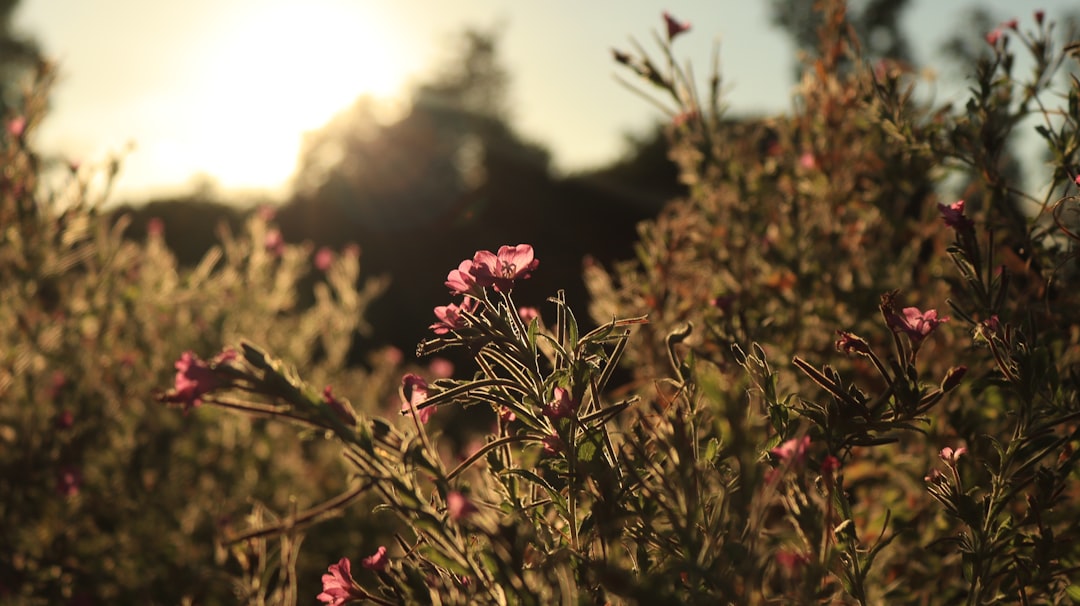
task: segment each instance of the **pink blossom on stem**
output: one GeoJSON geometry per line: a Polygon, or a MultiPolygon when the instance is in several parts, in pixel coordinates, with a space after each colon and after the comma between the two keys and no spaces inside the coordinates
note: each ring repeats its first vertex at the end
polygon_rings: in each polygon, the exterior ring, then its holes
{"type": "Polygon", "coordinates": [[[507,423],[512,422],[516,420],[516,415],[513,410],[508,407],[504,406],[500,406],[498,410],[498,414],[500,418],[503,422],[507,423]]]}
{"type": "Polygon", "coordinates": [[[949,317],[939,318],[936,310],[932,309],[923,312],[915,307],[907,307],[902,310],[902,314],[892,314],[890,323],[894,332],[902,332],[908,335],[915,345],[919,343],[941,324],[949,321],[949,317]]]}
{"type": "Polygon", "coordinates": [[[966,447],[960,447],[956,449],[949,447],[945,447],[940,451],[939,455],[941,459],[951,466],[955,466],[961,456],[965,454],[967,451],[966,447]]]}
{"type": "Polygon", "coordinates": [[[54,427],[59,430],[65,430],[73,427],[74,421],[74,416],[71,410],[64,409],[54,418],[54,427]]]}
{"type": "Polygon", "coordinates": [[[502,246],[496,254],[489,251],[477,251],[474,256],[470,272],[475,279],[477,285],[481,287],[491,286],[498,292],[509,292],[513,288],[515,280],[529,278],[532,271],[538,267],[539,261],[535,259],[533,247],[527,244],[521,244],[514,246],[502,246]]]}
{"type": "Polygon", "coordinates": [[[466,320],[462,313],[473,313],[477,306],[477,300],[467,296],[460,305],[450,304],[443,306],[438,306],[434,308],[434,313],[438,321],[429,327],[435,334],[440,335],[446,334],[453,330],[466,327],[466,320]]]}
{"type": "Polygon", "coordinates": [[[323,272],[328,271],[332,265],[334,258],[334,252],[329,248],[324,246],[324,247],[319,248],[314,257],[314,264],[316,268],[323,272]]]}
{"type": "Polygon", "coordinates": [[[404,415],[410,414],[414,410],[421,423],[426,424],[434,411],[434,407],[418,408],[422,403],[428,399],[428,384],[423,378],[415,374],[410,373],[403,376],[402,381],[402,401],[401,413],[404,415]]]}
{"type": "Polygon", "coordinates": [[[555,455],[561,452],[563,448],[562,442],[558,435],[552,434],[544,437],[541,441],[544,453],[551,455],[555,455]]]}
{"type": "Polygon", "coordinates": [[[59,469],[57,473],[57,481],[56,490],[58,494],[64,497],[71,497],[77,495],[81,487],[83,478],[81,472],[78,468],[69,465],[59,469]]]}
{"type": "Polygon", "coordinates": [[[66,374],[61,370],[55,370],[52,374],[49,388],[47,391],[48,398],[51,400],[56,400],[63,391],[64,387],[67,386],[68,382],[66,374]]]}
{"type": "Polygon", "coordinates": [[[855,354],[870,355],[871,352],[869,344],[863,339],[855,334],[840,330],[837,333],[839,337],[835,344],[836,350],[846,354],[855,354]]]}
{"type": "Polygon", "coordinates": [[[578,406],[578,402],[571,398],[569,391],[561,387],[554,387],[554,399],[545,406],[542,412],[546,416],[553,419],[567,418],[573,416],[578,406]]]}
{"type": "Polygon", "coordinates": [[[392,346],[388,346],[381,351],[383,361],[389,365],[396,366],[402,363],[404,359],[404,354],[399,348],[392,346]]]}
{"type": "Polygon", "coordinates": [[[526,324],[530,324],[535,319],[540,318],[539,310],[534,307],[524,306],[519,308],[518,313],[522,321],[526,324]]]}
{"type": "Polygon", "coordinates": [[[437,357],[432,359],[428,366],[428,370],[435,379],[448,378],[452,377],[455,369],[453,362],[445,358],[437,357]]]}
{"type": "Polygon", "coordinates": [[[459,521],[478,511],[475,505],[469,501],[467,497],[458,491],[450,491],[447,495],[447,510],[451,519],[455,521],[459,521]]]}
{"type": "Polygon", "coordinates": [[[960,200],[950,205],[938,204],[938,208],[946,225],[956,230],[962,230],[971,229],[974,225],[971,219],[964,215],[964,208],[965,204],[964,200],[960,200]]]}
{"type": "Polygon", "coordinates": [[[801,438],[793,438],[786,441],[774,448],[770,450],[771,454],[778,458],[781,463],[801,464],[805,461],[811,441],[810,436],[806,435],[801,438]]]}
{"type": "Polygon", "coordinates": [[[163,401],[183,404],[185,414],[191,409],[200,406],[205,395],[220,386],[220,382],[208,363],[200,359],[192,351],[185,351],[175,364],[176,372],[173,389],[162,397],[163,401]]]}
{"type": "Polygon", "coordinates": [[[841,465],[839,459],[832,455],[827,455],[822,462],[820,469],[821,475],[830,476],[839,469],[841,465]]]}
{"type": "Polygon", "coordinates": [[[262,205],[257,210],[257,215],[262,221],[267,222],[273,221],[275,219],[277,212],[275,207],[268,205],[262,205]]]}
{"type": "Polygon", "coordinates": [[[809,563],[809,558],[803,554],[788,550],[778,550],[775,556],[777,563],[785,570],[790,573],[794,573],[798,572],[800,568],[809,563]]]}
{"type": "Polygon", "coordinates": [[[1002,25],[1009,29],[1016,31],[1018,30],[1018,19],[1014,18],[1004,22],[1002,25]]]}
{"type": "Polygon", "coordinates": [[[689,124],[692,124],[699,119],[699,112],[696,110],[690,110],[682,112],[675,115],[672,120],[672,126],[676,128],[680,128],[689,124]]]}
{"type": "Polygon", "coordinates": [[[26,125],[27,123],[25,117],[17,116],[10,120],[7,125],[7,130],[10,135],[16,138],[21,138],[25,131],[26,125]]]}
{"type": "Polygon", "coordinates": [[[662,15],[665,22],[669,42],[679,35],[688,31],[691,27],[690,23],[679,21],[668,12],[664,11],[662,15]]]}
{"type": "Polygon", "coordinates": [[[333,395],[331,386],[327,385],[323,392],[323,397],[327,404],[341,420],[345,424],[349,426],[355,426],[356,422],[355,416],[346,404],[333,395]]]}
{"type": "Polygon", "coordinates": [[[274,256],[279,256],[283,253],[285,245],[283,237],[281,233],[278,229],[270,229],[265,236],[264,245],[267,251],[271,252],[274,256]]]}
{"type": "Polygon", "coordinates": [[[364,599],[365,595],[360,589],[351,575],[351,564],[348,558],[342,558],[339,562],[328,567],[328,573],[322,576],[323,591],[317,597],[318,601],[334,606],[340,606],[354,600],[364,599]]]}
{"type": "Polygon", "coordinates": [[[477,281],[472,272],[473,268],[473,260],[465,260],[460,263],[457,269],[451,270],[448,275],[445,284],[456,295],[472,293],[477,281]]]}
{"type": "Polygon", "coordinates": [[[1000,28],[996,28],[990,32],[986,34],[985,38],[988,44],[992,46],[996,47],[999,42],[1003,36],[1003,34],[1000,28]]]}
{"type": "Polygon", "coordinates": [[[1037,24],[1041,26],[1043,24],[1045,16],[1045,11],[1041,10],[1036,10],[1034,13],[1034,18],[1037,24]]]}
{"type": "Polygon", "coordinates": [[[371,570],[380,571],[386,570],[389,560],[385,546],[380,546],[373,555],[363,559],[361,563],[363,567],[371,570]]]}

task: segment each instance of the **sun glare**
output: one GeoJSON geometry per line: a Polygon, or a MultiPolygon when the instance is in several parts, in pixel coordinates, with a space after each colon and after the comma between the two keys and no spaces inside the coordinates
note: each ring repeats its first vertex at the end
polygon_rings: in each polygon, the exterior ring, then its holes
{"type": "Polygon", "coordinates": [[[207,143],[200,152],[205,172],[226,188],[279,189],[293,173],[303,133],[320,127],[362,95],[386,98],[399,94],[405,80],[407,65],[374,15],[364,15],[354,6],[310,3],[262,4],[228,31],[220,47],[206,49],[213,62],[203,94],[203,105],[195,114],[200,140],[207,143]]]}

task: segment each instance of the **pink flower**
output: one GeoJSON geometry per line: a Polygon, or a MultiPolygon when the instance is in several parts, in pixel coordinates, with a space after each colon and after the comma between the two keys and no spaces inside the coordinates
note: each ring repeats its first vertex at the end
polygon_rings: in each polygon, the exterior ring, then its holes
{"type": "Polygon", "coordinates": [[[351,564],[348,558],[343,558],[336,564],[331,564],[328,568],[328,573],[322,576],[323,591],[317,596],[318,600],[332,606],[339,606],[354,600],[362,599],[366,596],[360,589],[351,575],[351,564]]]}
{"type": "Polygon", "coordinates": [[[972,228],[974,224],[970,219],[964,215],[964,200],[960,200],[948,206],[942,204],[938,204],[938,208],[946,225],[956,230],[964,230],[972,228]]]}
{"type": "Polygon", "coordinates": [[[803,554],[788,550],[778,550],[775,556],[777,563],[789,573],[795,573],[803,566],[809,563],[809,558],[803,554]]]}
{"type": "Polygon", "coordinates": [[[516,279],[526,279],[531,276],[531,272],[538,267],[539,261],[534,258],[534,251],[532,245],[520,244],[516,246],[501,246],[497,254],[489,251],[477,251],[474,256],[470,272],[480,287],[492,286],[497,292],[508,292],[512,289],[516,279]]]}
{"type": "Polygon", "coordinates": [[[800,167],[806,170],[815,170],[818,166],[817,159],[811,152],[806,152],[801,155],[799,159],[799,163],[800,167]]]}
{"type": "Polygon", "coordinates": [[[428,399],[428,384],[423,378],[414,374],[410,373],[403,376],[402,381],[402,401],[401,413],[404,415],[415,411],[420,422],[426,424],[434,411],[434,407],[418,408],[422,403],[428,399]]]}
{"type": "Polygon", "coordinates": [[[837,332],[840,337],[835,344],[836,350],[846,354],[855,354],[870,355],[871,351],[868,343],[860,337],[846,331],[838,330],[837,332]]]}
{"type": "Polygon", "coordinates": [[[1042,26],[1045,16],[1045,12],[1042,10],[1036,10],[1034,14],[1034,18],[1037,24],[1042,26]]]}
{"type": "Polygon", "coordinates": [[[499,417],[506,423],[512,422],[516,420],[516,415],[513,410],[508,407],[504,406],[500,406],[498,412],[499,417]]]}
{"type": "Polygon", "coordinates": [[[450,491],[447,495],[447,510],[451,519],[455,521],[459,521],[478,511],[475,505],[468,500],[463,494],[457,491],[450,491]]]}
{"type": "Polygon", "coordinates": [[[535,319],[539,318],[540,314],[538,308],[523,306],[518,309],[519,318],[526,324],[530,324],[535,319]]]}
{"type": "Polygon", "coordinates": [[[952,447],[945,447],[940,451],[939,455],[941,459],[951,466],[955,466],[961,456],[965,454],[967,451],[966,447],[960,447],[954,450],[952,447]]]}
{"type": "Polygon", "coordinates": [[[319,248],[314,257],[314,264],[316,268],[323,272],[329,271],[334,259],[334,252],[326,246],[319,248]]]}
{"type": "Polygon", "coordinates": [[[58,470],[56,490],[59,495],[66,497],[71,497],[77,495],[81,487],[83,478],[79,469],[73,466],[64,466],[58,470]]]}
{"type": "Polygon", "coordinates": [[[949,317],[938,318],[937,312],[933,309],[922,312],[917,307],[907,307],[902,310],[902,316],[894,313],[890,317],[890,324],[894,332],[905,332],[914,343],[919,343],[941,324],[949,321],[949,317]]]}
{"type": "Polygon", "coordinates": [[[676,19],[668,12],[664,11],[662,15],[665,22],[669,42],[677,36],[691,29],[689,22],[681,22],[676,19]]]}
{"type": "Polygon", "coordinates": [[[439,335],[446,334],[452,330],[458,329],[466,327],[466,320],[462,313],[473,313],[477,306],[477,300],[468,297],[459,305],[450,304],[443,306],[438,306],[434,308],[434,314],[439,321],[433,324],[429,327],[435,334],[439,335]]]}
{"type": "Polygon", "coordinates": [[[404,359],[404,354],[399,348],[392,346],[388,346],[381,352],[383,360],[390,365],[396,366],[402,363],[404,359]]]}
{"type": "Polygon", "coordinates": [[[546,416],[553,419],[567,418],[572,417],[578,406],[578,402],[572,399],[569,392],[565,389],[561,387],[554,387],[554,399],[545,406],[542,412],[546,416]]]}
{"type": "Polygon", "coordinates": [[[832,455],[827,455],[822,462],[820,469],[821,474],[825,476],[829,476],[839,469],[841,465],[839,459],[832,455]]]}
{"type": "Polygon", "coordinates": [[[699,113],[695,110],[690,110],[688,111],[680,112],[673,117],[672,122],[672,127],[679,128],[695,122],[699,119],[699,113]]]}
{"type": "Polygon", "coordinates": [[[277,212],[275,207],[268,205],[262,205],[256,211],[258,218],[265,222],[269,222],[274,220],[277,212]]]}
{"type": "Polygon", "coordinates": [[[782,443],[776,447],[770,450],[770,453],[778,458],[781,463],[793,463],[800,464],[805,461],[811,440],[810,436],[806,435],[801,438],[793,438],[782,443]]]}
{"type": "Polygon", "coordinates": [[[7,125],[7,130],[9,134],[16,138],[21,138],[25,131],[27,120],[21,116],[17,116],[9,121],[7,125]]]}
{"type": "Polygon", "coordinates": [[[75,420],[72,411],[64,409],[54,418],[54,427],[59,430],[64,430],[72,428],[75,420]]]}
{"type": "Polygon", "coordinates": [[[384,546],[380,546],[373,555],[363,559],[361,563],[364,568],[376,571],[381,571],[385,570],[388,564],[387,550],[384,546]]]}
{"type": "Polygon", "coordinates": [[[51,400],[55,400],[60,396],[68,382],[66,375],[62,370],[55,370],[52,374],[49,388],[47,391],[48,398],[51,400]]]}
{"type": "Polygon", "coordinates": [[[329,407],[335,412],[344,424],[351,426],[355,426],[356,422],[355,416],[346,404],[338,399],[333,395],[331,386],[327,385],[324,390],[323,395],[324,399],[329,407]]]}
{"type": "Polygon", "coordinates": [[[1078,175],[1074,180],[1074,182],[1076,185],[1080,186],[1080,175],[1078,175]]]}
{"type": "Polygon", "coordinates": [[[429,372],[437,379],[444,378],[448,378],[452,377],[455,369],[453,362],[445,358],[437,357],[431,360],[428,367],[429,372]]]}
{"type": "Polygon", "coordinates": [[[179,403],[183,405],[185,414],[191,409],[201,405],[203,396],[219,387],[219,380],[208,363],[200,359],[192,351],[185,351],[175,364],[176,372],[173,390],[166,394],[162,399],[167,402],[179,403]]]}
{"type": "Polygon", "coordinates": [[[552,434],[544,437],[541,441],[544,453],[551,455],[555,455],[561,452],[563,448],[562,440],[555,434],[552,434]]]}
{"type": "Polygon", "coordinates": [[[1006,27],[1015,31],[1018,29],[1018,20],[1014,18],[1003,23],[1002,25],[1006,27]]]}
{"type": "Polygon", "coordinates": [[[276,256],[280,256],[283,253],[285,244],[281,232],[277,229],[271,229],[266,233],[264,243],[265,249],[276,256]]]}
{"type": "Polygon", "coordinates": [[[451,289],[452,293],[458,295],[472,292],[476,283],[476,279],[472,272],[473,264],[473,260],[465,260],[460,263],[458,268],[449,272],[445,285],[451,289]]]}
{"type": "Polygon", "coordinates": [[[998,43],[1001,39],[1003,35],[1000,28],[996,28],[990,32],[986,34],[985,38],[988,44],[992,46],[996,47],[998,43]]]}

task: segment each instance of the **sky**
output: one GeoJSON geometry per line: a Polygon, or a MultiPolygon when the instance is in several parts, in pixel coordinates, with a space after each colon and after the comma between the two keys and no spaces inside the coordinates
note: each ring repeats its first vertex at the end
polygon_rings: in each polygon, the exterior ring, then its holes
{"type": "MultiPolygon", "coordinates": [[[[725,99],[732,114],[771,114],[790,109],[794,50],[784,34],[769,24],[767,0],[592,0],[585,2],[522,0],[188,0],[181,2],[149,2],[145,0],[23,0],[14,17],[15,30],[35,37],[46,55],[59,63],[61,79],[52,96],[52,112],[36,136],[40,148],[86,165],[100,164],[121,153],[123,160],[115,197],[135,199],[184,191],[207,178],[223,191],[263,192],[280,197],[286,194],[304,133],[320,127],[363,94],[383,99],[388,117],[400,106],[402,97],[455,49],[456,34],[469,25],[499,31],[499,52],[511,75],[511,121],[519,134],[551,150],[556,168],[567,173],[602,165],[620,156],[628,134],[643,132],[664,114],[618,83],[611,48],[629,49],[631,38],[653,51],[664,9],[693,26],[675,42],[676,56],[692,63],[701,78],[709,72],[714,44],[719,44],[725,99]]],[[[921,64],[932,66],[942,41],[961,24],[966,9],[978,4],[1005,18],[1015,16],[1030,24],[1031,12],[1041,7],[1051,18],[1071,5],[1071,0],[984,0],[978,3],[916,0],[904,20],[921,64]]]]}

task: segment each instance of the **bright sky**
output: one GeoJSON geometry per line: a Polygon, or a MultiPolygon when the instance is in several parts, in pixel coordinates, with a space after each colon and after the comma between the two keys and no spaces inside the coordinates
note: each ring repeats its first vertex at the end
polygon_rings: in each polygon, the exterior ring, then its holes
{"type": "MultiPolygon", "coordinates": [[[[701,77],[708,71],[714,41],[721,44],[721,66],[732,113],[774,113],[789,109],[793,54],[788,39],[769,25],[767,0],[591,0],[587,2],[508,0],[191,0],[178,3],[137,0],[23,0],[14,20],[16,28],[37,38],[47,55],[60,61],[62,78],[53,98],[53,112],[38,135],[41,147],[85,163],[102,162],[131,143],[118,184],[119,198],[183,190],[197,174],[211,177],[226,190],[262,190],[283,194],[294,169],[303,132],[318,128],[363,93],[390,98],[424,76],[425,67],[443,62],[463,26],[497,26],[504,31],[499,52],[512,74],[512,119],[521,134],[552,149],[557,167],[572,171],[602,164],[618,156],[626,133],[642,131],[660,113],[617,83],[610,48],[628,48],[631,35],[652,51],[652,32],[659,31],[663,9],[692,24],[693,30],[675,43],[679,56],[693,61],[701,77]]],[[[916,0],[906,20],[924,64],[934,64],[933,53],[971,3],[916,0]]],[[[1016,16],[1029,24],[1034,8],[1046,8],[1049,18],[1060,13],[1075,0],[983,0],[1001,17],[1016,16]]]]}

